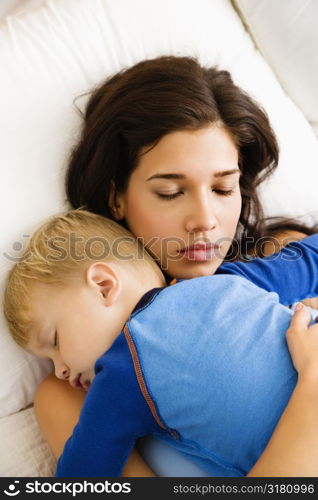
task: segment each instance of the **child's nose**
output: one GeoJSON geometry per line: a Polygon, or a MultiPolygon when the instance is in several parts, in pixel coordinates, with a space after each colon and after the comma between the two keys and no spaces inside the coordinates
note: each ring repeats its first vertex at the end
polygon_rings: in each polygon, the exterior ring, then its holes
{"type": "Polygon", "coordinates": [[[57,378],[64,380],[68,380],[69,378],[69,370],[66,366],[65,364],[61,363],[59,364],[55,363],[55,374],[57,378]]]}

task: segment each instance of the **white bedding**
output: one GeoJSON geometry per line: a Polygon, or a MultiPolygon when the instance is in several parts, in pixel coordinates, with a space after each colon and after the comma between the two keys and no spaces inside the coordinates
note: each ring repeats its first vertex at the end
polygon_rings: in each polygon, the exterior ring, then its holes
{"type": "Polygon", "coordinates": [[[54,458],[48,446],[42,436],[35,418],[33,406],[19,412],[0,419],[0,434],[1,438],[0,455],[0,477],[15,477],[51,477],[54,473],[56,460],[54,458]]]}
{"type": "MultiPolygon", "coordinates": [[[[0,293],[3,287],[5,274],[24,246],[31,231],[46,217],[67,207],[63,189],[66,158],[77,136],[80,120],[72,104],[75,97],[96,85],[107,76],[142,59],[164,54],[195,55],[205,64],[216,65],[231,71],[236,82],[255,96],[268,112],[280,144],[281,156],[279,167],[271,179],[260,191],[267,215],[301,216],[309,222],[318,220],[317,190],[318,180],[318,143],[313,131],[302,112],[283,90],[270,67],[254,46],[230,0],[46,0],[37,9],[31,0],[32,9],[12,17],[0,25],[0,63],[2,68],[0,82],[0,166],[1,170],[0,199],[1,226],[0,293]]],[[[0,314],[0,432],[3,437],[0,450],[0,476],[50,476],[55,462],[37,429],[32,408],[25,409],[32,403],[36,386],[52,368],[51,363],[28,355],[14,344],[0,314]]],[[[77,102],[83,107],[85,98],[77,102]]]]}

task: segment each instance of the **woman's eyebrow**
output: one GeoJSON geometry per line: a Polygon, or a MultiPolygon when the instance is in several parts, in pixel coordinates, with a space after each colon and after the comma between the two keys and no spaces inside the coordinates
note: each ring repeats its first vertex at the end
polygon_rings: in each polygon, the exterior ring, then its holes
{"type": "Polygon", "coordinates": [[[168,174],[155,174],[146,180],[149,181],[155,179],[185,179],[186,177],[186,176],[179,174],[170,174],[166,173],[168,174]]]}
{"type": "Polygon", "coordinates": [[[214,177],[222,177],[235,174],[235,173],[239,173],[241,176],[241,172],[239,168],[235,168],[235,169],[220,171],[216,172],[214,175],[214,177]]]}
{"type": "MultiPolygon", "coordinates": [[[[172,174],[166,173],[168,174],[155,174],[146,180],[149,181],[155,179],[170,179],[183,180],[187,177],[186,176],[181,174],[172,174]]],[[[237,173],[241,174],[241,172],[239,168],[235,168],[235,169],[228,170],[218,171],[214,173],[214,177],[218,178],[228,176],[237,173]]]]}

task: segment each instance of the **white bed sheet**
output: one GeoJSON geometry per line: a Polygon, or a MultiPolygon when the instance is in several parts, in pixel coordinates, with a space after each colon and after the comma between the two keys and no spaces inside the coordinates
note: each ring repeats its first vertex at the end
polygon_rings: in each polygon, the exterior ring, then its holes
{"type": "MultiPolygon", "coordinates": [[[[311,128],[300,111],[283,91],[265,61],[255,49],[243,26],[228,0],[133,0],[45,0],[42,7],[14,17],[0,27],[0,59],[3,72],[0,81],[1,176],[2,252],[11,252],[17,242],[24,242],[25,238],[43,218],[64,208],[65,202],[63,189],[65,158],[78,131],[79,119],[72,106],[73,98],[97,84],[108,75],[141,59],[165,53],[197,55],[206,64],[216,64],[232,71],[235,81],[256,97],[268,112],[279,139],[282,154],[279,168],[271,180],[260,189],[267,215],[303,215],[318,222],[317,187],[318,144],[311,128]]],[[[55,460],[39,431],[32,407],[20,411],[32,402],[36,386],[51,369],[51,364],[26,354],[12,342],[0,314],[0,366],[1,376],[0,399],[0,433],[2,439],[0,451],[0,476],[50,476],[54,473],[55,460]]],[[[0,293],[3,286],[3,278],[10,263],[1,256],[0,263],[0,293]]]]}
{"type": "Polygon", "coordinates": [[[35,418],[33,405],[19,412],[0,419],[0,434],[1,438],[0,455],[0,477],[50,477],[54,474],[56,461],[41,433],[35,418]]]}

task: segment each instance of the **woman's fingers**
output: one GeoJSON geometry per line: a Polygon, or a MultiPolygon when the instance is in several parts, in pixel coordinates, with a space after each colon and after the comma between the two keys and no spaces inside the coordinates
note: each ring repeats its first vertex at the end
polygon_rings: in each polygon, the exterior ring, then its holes
{"type": "Polygon", "coordinates": [[[301,302],[304,304],[314,309],[318,309],[318,297],[314,297],[314,298],[305,299],[301,302]]]}
{"type": "Polygon", "coordinates": [[[304,306],[300,301],[296,306],[294,310],[294,314],[292,317],[289,329],[288,330],[295,328],[308,327],[309,324],[311,320],[311,316],[306,306],[304,306]]]}
{"type": "Polygon", "coordinates": [[[318,375],[318,324],[310,326],[311,316],[307,308],[302,304],[300,303],[296,306],[294,314],[291,319],[290,325],[286,333],[286,338],[290,354],[295,368],[300,376],[309,372],[313,372],[318,375]]]}

